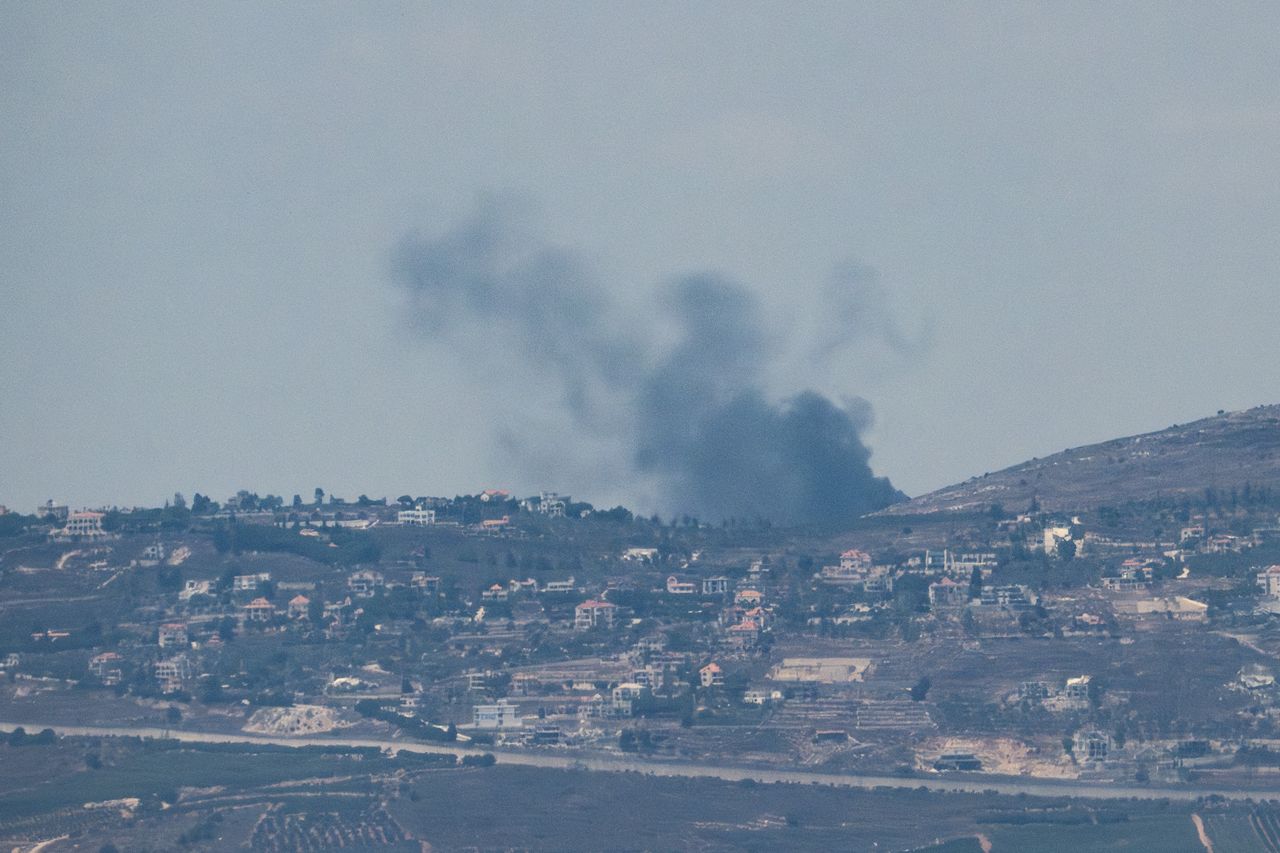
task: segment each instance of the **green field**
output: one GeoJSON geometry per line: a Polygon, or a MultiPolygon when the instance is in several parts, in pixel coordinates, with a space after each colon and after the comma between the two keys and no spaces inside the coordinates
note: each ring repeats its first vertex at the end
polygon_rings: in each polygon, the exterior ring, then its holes
{"type": "Polygon", "coordinates": [[[1120,851],[1127,853],[1204,853],[1189,816],[1183,813],[1134,818],[1118,824],[1066,826],[1032,825],[991,829],[986,833],[991,840],[993,853],[1061,853],[1065,851],[1087,851],[1101,853],[1120,851]]]}
{"type": "MultiPolygon", "coordinates": [[[[94,802],[130,797],[144,799],[157,796],[168,802],[175,800],[178,787],[231,786],[242,790],[293,780],[390,771],[404,765],[386,758],[367,759],[297,751],[261,754],[173,749],[149,745],[125,752],[96,769],[62,763],[65,773],[45,774],[44,781],[0,794],[0,822],[94,802]]],[[[5,768],[27,766],[22,775],[30,777],[59,754],[49,747],[0,748],[0,761],[5,768]]]]}
{"type": "MultiPolygon", "coordinates": [[[[497,765],[482,769],[443,768],[423,758],[238,747],[189,748],[172,743],[64,738],[53,746],[0,746],[0,767],[15,784],[0,788],[0,844],[4,849],[72,833],[77,845],[111,843],[122,849],[312,851],[339,844],[356,849],[407,850],[424,840],[436,850],[515,849],[558,851],[632,850],[765,851],[782,849],[804,851],[858,850],[972,853],[986,840],[997,853],[1038,853],[1063,850],[1168,853],[1200,850],[1187,807],[1155,802],[1091,803],[978,794],[941,794],[918,790],[857,790],[797,784],[765,784],[497,765]],[[84,804],[130,797],[142,801],[135,813],[122,815],[118,809],[84,809],[84,804]]],[[[1223,837],[1221,853],[1247,849],[1253,813],[1222,808],[1210,815],[1210,831],[1223,837]]]]}

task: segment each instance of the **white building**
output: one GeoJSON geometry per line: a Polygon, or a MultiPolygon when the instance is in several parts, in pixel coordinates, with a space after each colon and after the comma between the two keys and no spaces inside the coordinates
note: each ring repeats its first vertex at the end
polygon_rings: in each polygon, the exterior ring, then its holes
{"type": "Polygon", "coordinates": [[[84,511],[69,514],[66,524],[61,532],[62,536],[72,537],[95,538],[108,535],[102,527],[103,513],[84,511]]]}
{"type": "Polygon", "coordinates": [[[1072,518],[1072,526],[1052,526],[1044,528],[1042,545],[1044,553],[1050,556],[1060,556],[1060,545],[1069,542],[1075,546],[1074,556],[1081,556],[1084,549],[1084,538],[1077,539],[1073,536],[1072,527],[1077,527],[1081,524],[1079,518],[1072,518]]]}
{"type": "Polygon", "coordinates": [[[703,579],[702,584],[702,594],[707,595],[723,595],[728,593],[730,580],[726,577],[719,576],[703,579]]]}
{"type": "Polygon", "coordinates": [[[421,590],[424,594],[435,594],[439,592],[440,584],[441,579],[437,576],[429,576],[424,572],[418,571],[412,573],[410,584],[413,588],[421,590]]]}
{"type": "Polygon", "coordinates": [[[975,567],[983,572],[984,576],[990,574],[990,570],[997,565],[997,554],[988,552],[960,553],[953,552],[945,548],[942,552],[926,551],[922,565],[925,573],[939,573],[962,577],[970,577],[975,567]]]}
{"type": "Polygon", "coordinates": [[[178,647],[183,648],[189,647],[190,643],[186,625],[181,623],[170,623],[160,626],[158,632],[158,644],[160,648],[178,647]]]}
{"type": "Polygon", "coordinates": [[[645,695],[647,688],[641,684],[631,682],[619,684],[612,690],[612,711],[615,716],[631,716],[634,710],[634,703],[645,695]]]}
{"type": "Polygon", "coordinates": [[[1273,565],[1255,575],[1258,585],[1262,590],[1264,595],[1274,598],[1280,598],[1280,565],[1273,565]]]}
{"type": "Polygon", "coordinates": [[[568,500],[568,496],[561,496],[555,493],[544,492],[541,493],[537,511],[542,514],[552,517],[564,517],[568,500]]]}
{"type": "Polygon", "coordinates": [[[348,579],[348,588],[358,597],[372,597],[376,590],[385,586],[385,579],[381,573],[370,570],[361,570],[351,574],[348,579]]]}
{"type": "Polygon", "coordinates": [[[840,557],[840,569],[847,573],[853,573],[870,568],[873,562],[871,556],[867,553],[858,549],[849,549],[842,553],[840,557]]]}
{"type": "Polygon", "coordinates": [[[1091,675],[1081,675],[1066,679],[1063,695],[1068,699],[1080,701],[1088,701],[1089,697],[1091,681],[1091,675]]]}
{"type": "Polygon", "coordinates": [[[1073,753],[1078,761],[1087,763],[1102,762],[1108,758],[1111,747],[1111,739],[1109,735],[1100,731],[1086,731],[1082,730],[1075,733],[1073,737],[1073,753]]]}
{"type": "Polygon", "coordinates": [[[608,602],[594,600],[589,600],[575,607],[575,630],[587,630],[601,626],[612,628],[617,617],[618,606],[608,602]]]}
{"type": "Polygon", "coordinates": [[[179,600],[184,601],[188,601],[193,597],[197,595],[212,595],[212,581],[208,580],[201,580],[189,579],[185,581],[184,588],[179,594],[179,600]]]}
{"type": "Polygon", "coordinates": [[[492,704],[479,704],[474,707],[473,723],[475,728],[482,729],[503,729],[520,728],[522,724],[517,705],[504,699],[492,704]]]}
{"type": "Polygon", "coordinates": [[[42,520],[52,516],[54,523],[64,523],[68,518],[69,514],[69,510],[68,506],[55,503],[52,499],[43,504],[36,507],[34,514],[38,519],[42,520]]]}
{"type": "Polygon", "coordinates": [[[681,581],[677,576],[673,575],[667,578],[666,583],[666,590],[669,594],[686,595],[691,595],[695,593],[697,588],[693,582],[681,581]]]}
{"type": "Polygon", "coordinates": [[[930,584],[928,588],[928,594],[930,605],[935,608],[941,608],[962,606],[968,603],[970,596],[969,584],[958,582],[949,577],[943,577],[940,581],[930,584]]]}
{"type": "Polygon", "coordinates": [[[89,663],[89,671],[106,686],[113,686],[121,683],[123,658],[117,652],[107,651],[93,657],[89,663]]]}
{"type": "Polygon", "coordinates": [[[436,510],[419,507],[412,509],[398,511],[397,518],[399,524],[411,526],[430,526],[436,524],[436,510]]]}
{"type": "Polygon", "coordinates": [[[271,620],[275,614],[275,607],[264,597],[259,597],[244,606],[242,610],[246,621],[257,622],[266,622],[271,620]]]}
{"type": "Polygon", "coordinates": [[[261,584],[270,581],[270,573],[263,572],[252,574],[234,576],[232,587],[234,592],[252,592],[257,590],[261,584]]]}
{"type": "Polygon", "coordinates": [[[155,665],[155,674],[163,693],[172,693],[181,690],[187,681],[191,679],[193,671],[190,661],[185,655],[180,654],[171,658],[159,661],[155,665]]]}

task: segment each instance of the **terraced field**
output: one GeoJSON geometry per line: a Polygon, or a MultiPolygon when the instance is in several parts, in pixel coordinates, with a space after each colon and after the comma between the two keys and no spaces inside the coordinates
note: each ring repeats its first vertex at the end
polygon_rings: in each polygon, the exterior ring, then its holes
{"type": "Polygon", "coordinates": [[[1203,818],[1207,834],[1213,846],[1214,853],[1280,853],[1280,811],[1276,806],[1264,805],[1253,807],[1235,807],[1220,812],[1205,814],[1203,818]]]}

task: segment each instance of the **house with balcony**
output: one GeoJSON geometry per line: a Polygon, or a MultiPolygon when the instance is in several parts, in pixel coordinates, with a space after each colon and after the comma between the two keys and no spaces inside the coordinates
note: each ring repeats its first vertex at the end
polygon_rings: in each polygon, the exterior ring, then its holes
{"type": "Polygon", "coordinates": [[[589,600],[578,605],[575,609],[575,630],[588,630],[599,627],[612,628],[617,620],[618,606],[605,601],[589,600]]]}
{"type": "Polygon", "coordinates": [[[182,623],[168,623],[160,626],[158,633],[158,644],[161,649],[174,647],[185,648],[190,646],[187,626],[182,623]]]}
{"type": "Polygon", "coordinates": [[[271,602],[263,597],[258,597],[242,607],[242,612],[246,622],[262,623],[270,621],[275,616],[275,609],[271,602]]]}
{"type": "Polygon", "coordinates": [[[349,589],[356,597],[363,598],[371,597],[379,590],[385,588],[385,579],[381,573],[371,570],[360,570],[349,575],[347,584],[349,589]]]}

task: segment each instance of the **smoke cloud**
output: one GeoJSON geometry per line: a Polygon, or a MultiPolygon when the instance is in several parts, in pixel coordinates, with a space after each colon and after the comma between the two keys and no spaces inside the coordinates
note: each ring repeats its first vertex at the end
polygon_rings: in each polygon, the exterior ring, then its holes
{"type": "MultiPolygon", "coordinates": [[[[540,241],[521,210],[508,202],[488,201],[474,216],[441,235],[411,234],[394,251],[394,273],[409,301],[412,326],[436,340],[497,342],[553,374],[560,395],[557,406],[584,440],[565,453],[589,445],[618,458],[602,460],[601,470],[621,470],[649,485],[658,508],[708,519],[768,517],[786,523],[837,525],[906,497],[885,478],[874,476],[861,435],[871,422],[871,406],[856,397],[839,403],[809,389],[773,398],[767,392],[767,373],[780,353],[778,333],[765,325],[761,308],[750,289],[719,275],[691,275],[662,288],[652,309],[628,314],[575,254],[540,241]]],[[[835,326],[806,344],[825,356],[870,328],[894,345],[905,345],[883,303],[873,275],[859,272],[834,275],[822,321],[835,326]]]]}

